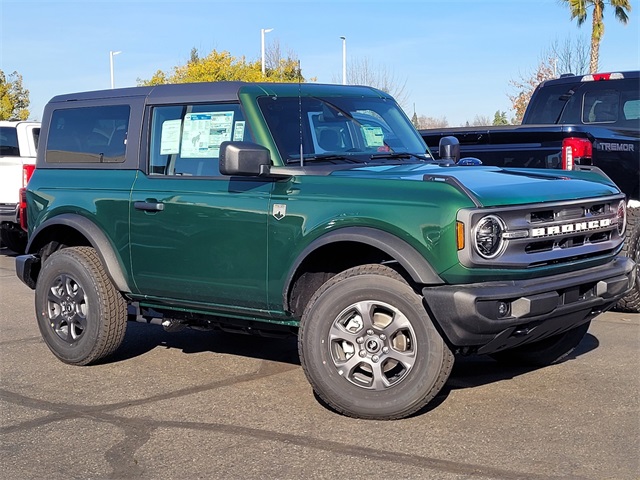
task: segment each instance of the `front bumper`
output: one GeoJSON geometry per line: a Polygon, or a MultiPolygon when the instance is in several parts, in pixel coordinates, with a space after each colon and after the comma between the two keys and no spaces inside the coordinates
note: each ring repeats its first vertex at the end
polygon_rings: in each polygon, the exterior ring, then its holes
{"type": "Polygon", "coordinates": [[[451,345],[460,349],[481,354],[491,353],[540,340],[567,331],[588,321],[597,315],[609,309],[633,287],[637,273],[635,264],[630,258],[619,256],[607,264],[583,270],[552,276],[526,280],[429,287],[423,288],[422,292],[431,315],[451,345]]]}

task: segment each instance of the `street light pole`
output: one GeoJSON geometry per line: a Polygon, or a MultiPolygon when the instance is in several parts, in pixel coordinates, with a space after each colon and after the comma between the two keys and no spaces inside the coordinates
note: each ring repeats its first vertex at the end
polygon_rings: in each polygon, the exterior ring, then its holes
{"type": "Polygon", "coordinates": [[[345,36],[341,36],[342,42],[342,81],[343,85],[347,85],[346,72],[346,38],[345,36]]]}
{"type": "Polygon", "coordinates": [[[111,89],[115,89],[114,80],[114,68],[113,57],[118,54],[123,53],[120,51],[110,51],[110,73],[111,85],[111,89]]]}
{"type": "Polygon", "coordinates": [[[265,63],[265,33],[269,33],[269,32],[273,31],[273,27],[268,29],[261,29],[261,59],[262,75],[264,76],[266,72],[265,63]]]}

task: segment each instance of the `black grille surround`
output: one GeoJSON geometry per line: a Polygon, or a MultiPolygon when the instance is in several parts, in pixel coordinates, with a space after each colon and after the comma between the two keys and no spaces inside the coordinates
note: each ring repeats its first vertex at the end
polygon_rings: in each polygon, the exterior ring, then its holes
{"type": "Polygon", "coordinates": [[[625,199],[624,195],[612,196],[551,203],[522,205],[515,207],[481,208],[463,209],[458,212],[457,220],[465,225],[465,247],[457,253],[461,264],[470,268],[531,268],[565,263],[616,254],[621,249],[624,239],[618,231],[618,205],[625,199]],[[504,244],[499,255],[489,259],[483,258],[474,247],[475,227],[481,219],[488,215],[498,216],[504,222],[506,229],[502,236],[504,244]]]}

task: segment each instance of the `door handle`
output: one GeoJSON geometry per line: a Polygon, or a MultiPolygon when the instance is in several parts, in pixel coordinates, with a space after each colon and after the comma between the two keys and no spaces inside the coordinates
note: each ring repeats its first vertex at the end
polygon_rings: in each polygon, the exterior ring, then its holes
{"type": "Polygon", "coordinates": [[[149,201],[134,201],[134,209],[152,212],[164,211],[164,204],[159,202],[149,201]]]}

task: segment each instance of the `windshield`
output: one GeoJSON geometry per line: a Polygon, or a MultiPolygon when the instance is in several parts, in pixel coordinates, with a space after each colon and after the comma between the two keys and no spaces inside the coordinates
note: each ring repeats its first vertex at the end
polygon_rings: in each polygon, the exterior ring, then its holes
{"type": "Polygon", "coordinates": [[[411,161],[430,160],[431,156],[421,137],[395,102],[382,98],[350,97],[283,97],[272,96],[259,98],[258,102],[284,163],[300,163],[301,154],[304,160],[335,162],[340,161],[355,161],[360,162],[379,161],[383,159],[411,159],[411,161]]]}

